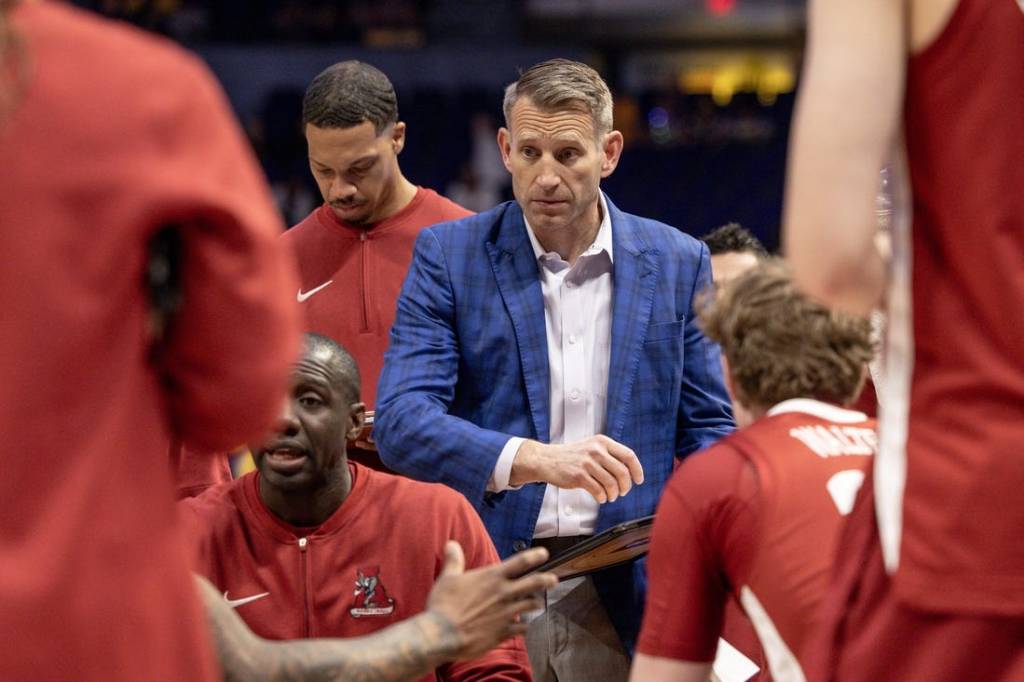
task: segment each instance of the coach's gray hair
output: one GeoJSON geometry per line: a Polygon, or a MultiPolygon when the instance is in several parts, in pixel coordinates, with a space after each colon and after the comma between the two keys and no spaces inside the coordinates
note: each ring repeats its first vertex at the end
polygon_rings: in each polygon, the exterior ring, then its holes
{"type": "Polygon", "coordinates": [[[556,110],[580,108],[590,114],[597,135],[603,135],[613,130],[612,96],[606,83],[594,69],[580,62],[558,58],[536,64],[522,73],[517,81],[507,86],[504,97],[503,108],[506,126],[510,126],[511,111],[520,97],[525,97],[542,110],[556,110]]]}

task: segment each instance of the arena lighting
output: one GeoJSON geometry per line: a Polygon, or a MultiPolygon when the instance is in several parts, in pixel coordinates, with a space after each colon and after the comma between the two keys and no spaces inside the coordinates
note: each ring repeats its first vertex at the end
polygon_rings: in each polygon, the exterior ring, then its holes
{"type": "Polygon", "coordinates": [[[705,0],[705,5],[708,12],[717,16],[722,16],[730,14],[735,10],[736,4],[736,0],[705,0]]]}
{"type": "Polygon", "coordinates": [[[774,104],[779,94],[792,92],[795,87],[795,74],[793,65],[776,59],[764,59],[748,56],[738,55],[733,57],[709,58],[703,61],[681,67],[676,74],[676,84],[679,90],[691,94],[709,94],[719,106],[727,106],[737,92],[756,93],[760,104],[767,106],[774,104]]]}

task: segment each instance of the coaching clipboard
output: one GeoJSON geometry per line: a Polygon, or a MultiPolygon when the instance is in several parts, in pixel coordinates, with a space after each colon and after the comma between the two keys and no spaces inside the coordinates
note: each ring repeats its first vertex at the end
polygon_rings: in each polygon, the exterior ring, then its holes
{"type": "Polygon", "coordinates": [[[565,580],[622,564],[645,555],[648,551],[654,516],[650,515],[622,523],[573,546],[550,559],[534,571],[554,573],[561,580],[565,580]]]}
{"type": "Polygon", "coordinates": [[[377,447],[372,435],[375,414],[373,410],[370,410],[365,413],[363,430],[353,440],[349,441],[350,445],[354,445],[365,450],[377,451],[377,447]]]}

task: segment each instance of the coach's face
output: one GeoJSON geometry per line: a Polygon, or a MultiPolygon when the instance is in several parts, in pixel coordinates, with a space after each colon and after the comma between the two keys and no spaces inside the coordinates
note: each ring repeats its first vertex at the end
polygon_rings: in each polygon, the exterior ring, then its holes
{"type": "Polygon", "coordinates": [[[576,107],[554,110],[541,110],[527,96],[517,101],[510,112],[508,128],[500,128],[498,142],[506,167],[512,175],[514,194],[529,223],[535,230],[586,229],[598,222],[599,180],[610,175],[617,165],[622,149],[622,134],[615,131],[598,135],[591,116],[586,109],[576,107]]]}
{"type": "Polygon", "coordinates": [[[322,349],[307,350],[294,369],[290,394],[282,408],[274,435],[265,442],[251,449],[255,463],[262,477],[262,483],[284,491],[314,490],[337,483],[347,465],[346,439],[356,437],[362,428],[365,410],[363,403],[353,401],[353,391],[345,385],[329,351],[322,349]]]}
{"type": "Polygon", "coordinates": [[[372,123],[365,121],[358,125],[346,128],[320,128],[308,123],[305,128],[310,167],[324,200],[340,220],[355,224],[374,224],[396,213],[400,178],[397,156],[405,145],[405,123],[398,122],[387,127],[378,135],[372,123]]]}

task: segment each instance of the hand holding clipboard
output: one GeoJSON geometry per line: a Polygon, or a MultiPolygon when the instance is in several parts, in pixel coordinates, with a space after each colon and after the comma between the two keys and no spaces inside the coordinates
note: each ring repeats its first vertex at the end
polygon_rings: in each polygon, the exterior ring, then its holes
{"type": "Polygon", "coordinates": [[[644,556],[648,551],[654,516],[650,515],[619,524],[573,546],[550,559],[535,570],[555,574],[562,581],[622,564],[644,556]]]}

